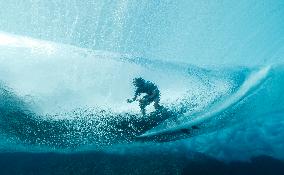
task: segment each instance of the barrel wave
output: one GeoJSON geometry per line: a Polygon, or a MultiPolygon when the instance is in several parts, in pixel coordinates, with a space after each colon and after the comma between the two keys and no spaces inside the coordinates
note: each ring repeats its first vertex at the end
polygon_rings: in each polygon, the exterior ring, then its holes
{"type": "Polygon", "coordinates": [[[223,129],[228,128],[254,118],[265,117],[277,117],[284,112],[283,92],[284,88],[284,66],[280,64],[250,67],[202,67],[176,62],[167,62],[139,57],[131,55],[91,50],[9,34],[1,32],[0,37],[0,131],[1,145],[14,145],[11,149],[48,150],[81,150],[86,148],[97,149],[119,145],[132,145],[153,142],[167,142],[196,137],[223,129]],[[141,116],[138,103],[128,104],[125,100],[133,95],[132,79],[136,77],[142,77],[157,84],[161,92],[161,109],[156,111],[152,106],[147,108],[147,116],[141,116]]]}

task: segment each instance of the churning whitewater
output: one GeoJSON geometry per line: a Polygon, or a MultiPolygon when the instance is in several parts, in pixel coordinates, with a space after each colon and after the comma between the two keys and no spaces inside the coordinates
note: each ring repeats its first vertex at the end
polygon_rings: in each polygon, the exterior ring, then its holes
{"type": "Polygon", "coordinates": [[[131,55],[126,55],[101,51],[96,51],[4,33],[0,33],[0,138],[7,141],[11,144],[56,149],[79,149],[87,146],[102,147],[120,144],[129,144],[145,142],[167,142],[192,137],[222,129],[256,116],[260,116],[275,112],[284,112],[283,91],[284,87],[284,65],[272,65],[253,67],[211,67],[206,69],[187,64],[163,62],[158,60],[151,60],[131,55]],[[161,92],[161,101],[162,109],[154,110],[152,106],[147,109],[147,115],[142,116],[137,103],[130,104],[125,101],[133,95],[132,79],[136,77],[142,77],[157,84],[161,92]]]}

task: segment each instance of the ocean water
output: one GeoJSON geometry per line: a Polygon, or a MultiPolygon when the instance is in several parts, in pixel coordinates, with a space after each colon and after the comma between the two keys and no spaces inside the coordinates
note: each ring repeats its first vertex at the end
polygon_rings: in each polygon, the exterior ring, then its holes
{"type": "Polygon", "coordinates": [[[0,174],[283,174],[284,170],[284,71],[283,52],[284,41],[283,0],[241,1],[163,1],[97,0],[81,1],[77,0],[61,1],[29,0],[31,1],[0,1],[0,94],[0,174]],[[146,109],[146,115],[142,115],[137,101],[130,104],[125,101],[135,95],[132,80],[137,77],[141,77],[156,84],[161,92],[161,109],[157,110],[150,104],[146,109]]]}

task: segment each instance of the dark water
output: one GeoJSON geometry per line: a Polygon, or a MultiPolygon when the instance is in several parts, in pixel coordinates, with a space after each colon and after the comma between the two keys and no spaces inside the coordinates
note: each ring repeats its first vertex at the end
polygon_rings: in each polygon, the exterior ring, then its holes
{"type": "Polygon", "coordinates": [[[127,175],[142,174],[149,175],[153,174],[166,175],[177,174],[216,175],[271,175],[269,174],[280,175],[284,174],[284,161],[278,160],[268,156],[260,156],[251,158],[251,160],[247,162],[236,161],[230,162],[223,162],[201,154],[195,153],[191,153],[191,157],[185,156],[188,154],[175,154],[171,153],[159,154],[137,154],[125,155],[109,154],[97,152],[87,152],[85,153],[68,154],[48,153],[0,153],[0,163],[1,175],[35,175],[37,174],[48,175],[52,174],[57,175],[101,175],[99,174],[108,175],[116,174],[127,175]]]}

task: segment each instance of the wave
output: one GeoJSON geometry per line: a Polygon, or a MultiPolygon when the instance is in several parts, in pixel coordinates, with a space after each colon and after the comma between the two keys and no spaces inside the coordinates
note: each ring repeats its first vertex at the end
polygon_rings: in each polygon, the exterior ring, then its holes
{"type": "Polygon", "coordinates": [[[192,114],[186,113],[174,118],[167,120],[158,126],[148,131],[139,137],[144,140],[167,141],[181,139],[196,136],[202,134],[207,133],[231,126],[233,124],[240,123],[245,119],[253,119],[251,117],[268,116],[276,112],[282,114],[284,113],[284,103],[282,99],[283,97],[283,72],[284,70],[282,65],[276,65],[272,66],[267,66],[251,73],[235,93],[231,94],[228,98],[222,100],[217,104],[204,110],[204,111],[192,114]]]}
{"type": "Polygon", "coordinates": [[[179,130],[182,132],[190,132],[190,129],[200,129],[200,123],[202,123],[214,117],[219,116],[226,110],[229,110],[234,106],[241,102],[241,101],[252,93],[266,80],[268,73],[270,69],[270,65],[258,71],[249,76],[236,92],[228,97],[228,98],[222,101],[218,102],[218,104],[206,109],[200,113],[192,114],[185,113],[183,116],[187,116],[192,115],[190,121],[184,121],[189,119],[186,118],[188,117],[182,117],[180,116],[177,118],[186,119],[182,121],[180,120],[174,122],[170,124],[169,125],[170,121],[165,122],[165,123],[158,127],[145,133],[140,137],[147,137],[166,133],[170,133],[175,132],[179,130]],[[163,129],[158,129],[158,128],[162,128],[163,129]]]}
{"type": "Polygon", "coordinates": [[[71,46],[42,41],[29,38],[0,33],[1,42],[0,47],[0,86],[0,124],[1,136],[15,144],[33,145],[41,148],[60,149],[79,149],[86,146],[103,147],[117,144],[121,144],[153,141],[163,142],[187,138],[214,131],[229,126],[234,123],[239,123],[244,119],[266,114],[270,112],[283,110],[283,70],[283,65],[273,65],[262,68],[230,67],[220,67],[202,68],[190,65],[166,62],[100,51],[92,51],[71,46]],[[155,82],[160,87],[162,109],[156,112],[150,107],[146,116],[142,116],[139,111],[138,104],[127,104],[126,99],[132,96],[133,91],[131,82],[136,76],[141,76],[148,80],[155,82]]]}

